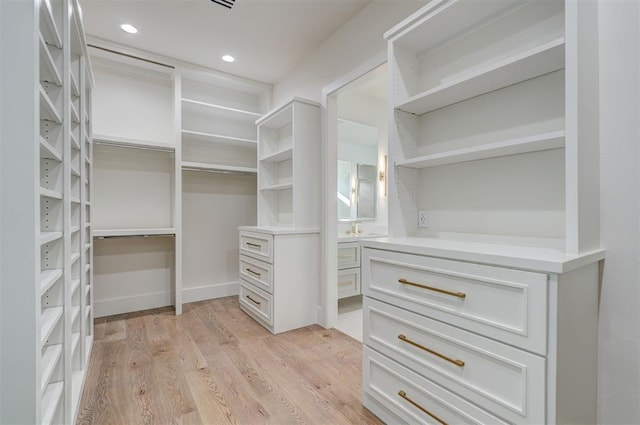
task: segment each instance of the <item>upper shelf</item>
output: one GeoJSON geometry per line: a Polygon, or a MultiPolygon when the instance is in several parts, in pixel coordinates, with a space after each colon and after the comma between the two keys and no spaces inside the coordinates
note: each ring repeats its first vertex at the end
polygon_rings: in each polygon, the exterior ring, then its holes
{"type": "Polygon", "coordinates": [[[182,161],[182,169],[186,171],[205,171],[227,173],[250,174],[256,174],[258,169],[251,167],[233,166],[231,165],[219,164],[196,162],[182,161]]]}
{"type": "Polygon", "coordinates": [[[454,150],[416,157],[402,161],[397,161],[394,165],[412,168],[425,168],[471,161],[545,150],[564,148],[565,131],[557,131],[516,139],[514,139],[454,150]]]}
{"type": "Polygon", "coordinates": [[[240,119],[246,119],[254,122],[257,118],[261,117],[261,114],[229,107],[219,105],[200,101],[186,98],[182,98],[183,105],[186,106],[208,108],[222,114],[228,115],[240,119]]]}
{"type": "Polygon", "coordinates": [[[257,141],[238,137],[220,135],[211,133],[187,130],[182,129],[183,141],[187,140],[193,140],[208,143],[221,144],[251,147],[257,147],[257,141]]]}
{"type": "Polygon", "coordinates": [[[40,59],[40,81],[48,81],[62,87],[62,77],[49,48],[41,34],[39,38],[40,49],[39,47],[40,59]]]}
{"type": "Polygon", "coordinates": [[[93,229],[93,237],[96,238],[119,237],[123,237],[138,236],[142,237],[149,236],[156,236],[175,235],[176,232],[175,228],[134,228],[130,229],[93,229]]]}
{"type": "Polygon", "coordinates": [[[260,158],[261,161],[266,162],[275,162],[284,161],[292,158],[293,154],[293,147],[288,147],[269,155],[265,155],[264,157],[260,158]]]}
{"type": "Polygon", "coordinates": [[[97,134],[93,134],[93,140],[96,145],[104,145],[127,148],[150,149],[152,150],[174,152],[175,146],[161,142],[146,140],[141,140],[109,135],[97,134]]]}
{"type": "Polygon", "coordinates": [[[396,105],[396,109],[419,115],[486,93],[564,68],[564,38],[559,38],[552,41],[499,61],[488,64],[457,76],[435,87],[413,96],[404,102],[396,105]]]}
{"type": "Polygon", "coordinates": [[[62,39],[61,37],[54,19],[51,4],[49,0],[44,0],[40,2],[40,15],[41,27],[40,29],[45,41],[50,44],[60,48],[62,47],[62,39]]]}

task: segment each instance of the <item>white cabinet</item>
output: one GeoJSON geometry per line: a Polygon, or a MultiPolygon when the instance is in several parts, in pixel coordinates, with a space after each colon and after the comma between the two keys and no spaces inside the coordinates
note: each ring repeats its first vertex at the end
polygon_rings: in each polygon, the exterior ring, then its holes
{"type": "Polygon", "coordinates": [[[295,97],[291,102],[267,114],[256,122],[258,127],[258,224],[262,226],[277,226],[294,228],[317,227],[320,221],[319,213],[320,163],[320,113],[319,104],[295,97]]]}
{"type": "Polygon", "coordinates": [[[3,172],[1,196],[2,212],[0,230],[2,234],[0,320],[2,347],[0,391],[3,395],[0,416],[0,423],[74,423],[82,390],[93,340],[93,282],[91,225],[92,213],[92,160],[91,95],[93,76],[87,53],[79,4],[76,0],[44,1],[0,2],[2,108],[1,113],[2,150],[1,167],[3,172]]]}
{"type": "Polygon", "coordinates": [[[550,272],[551,268],[524,270],[520,268],[490,265],[489,255],[479,264],[458,260],[463,253],[450,252],[448,261],[437,257],[426,248],[412,249],[379,241],[365,241],[363,250],[364,342],[367,348],[364,368],[365,406],[391,424],[408,415],[426,422],[431,413],[448,423],[458,421],[457,413],[439,401],[422,398],[424,393],[430,391],[430,386],[422,385],[425,378],[439,385],[449,398],[454,397],[470,401],[472,409],[514,423],[591,423],[595,422],[598,273],[598,264],[588,260],[585,265],[571,262],[570,256],[554,265],[563,272],[550,272]],[[395,387],[379,389],[377,375],[386,369],[395,387]]]}
{"type": "Polygon", "coordinates": [[[598,263],[605,257],[598,240],[598,186],[597,43],[592,31],[598,21],[596,2],[572,1],[500,1],[434,0],[387,32],[391,103],[389,110],[389,238],[363,241],[362,282],[364,297],[364,404],[386,422],[495,423],[595,423],[598,263]],[[418,215],[427,216],[426,226],[418,224],[418,215]]]}
{"type": "Polygon", "coordinates": [[[252,317],[271,332],[275,334],[310,325],[317,322],[316,308],[318,299],[319,277],[319,230],[287,229],[245,226],[240,228],[240,289],[239,298],[240,308],[252,317]]]}
{"type": "Polygon", "coordinates": [[[361,294],[360,261],[360,246],[359,242],[339,242],[338,245],[338,297],[339,299],[361,294]]]}

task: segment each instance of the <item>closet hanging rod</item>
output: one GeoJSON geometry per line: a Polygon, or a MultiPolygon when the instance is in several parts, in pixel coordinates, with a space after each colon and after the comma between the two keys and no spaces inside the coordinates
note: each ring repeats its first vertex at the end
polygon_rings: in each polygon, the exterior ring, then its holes
{"type": "Polygon", "coordinates": [[[169,152],[173,153],[176,149],[172,147],[167,147],[155,146],[133,143],[120,142],[114,141],[110,141],[94,138],[93,141],[94,144],[99,145],[114,147],[135,149],[162,152],[169,152]]]}
{"type": "Polygon", "coordinates": [[[101,240],[104,239],[113,239],[120,238],[118,239],[127,238],[141,238],[139,237],[145,238],[168,237],[175,237],[175,234],[139,234],[135,235],[113,235],[99,236],[95,236],[92,238],[101,240]]]}
{"type": "Polygon", "coordinates": [[[87,46],[107,52],[115,54],[134,59],[161,66],[166,67],[171,69],[175,69],[175,66],[148,59],[133,55],[125,53],[115,50],[106,48],[91,44],[87,44],[87,46]]]}
{"type": "Polygon", "coordinates": [[[225,174],[248,175],[254,175],[257,173],[253,172],[242,171],[230,170],[223,170],[203,168],[193,167],[182,167],[182,170],[185,171],[206,172],[210,173],[225,174]]]}

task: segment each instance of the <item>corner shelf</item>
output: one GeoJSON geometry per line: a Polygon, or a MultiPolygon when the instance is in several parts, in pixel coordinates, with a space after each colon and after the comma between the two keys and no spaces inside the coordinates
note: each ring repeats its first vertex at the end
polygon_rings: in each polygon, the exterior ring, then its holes
{"type": "Polygon", "coordinates": [[[48,385],[48,386],[43,396],[41,404],[42,406],[42,425],[50,425],[53,423],[53,419],[58,408],[63,394],[64,386],[63,381],[48,385]]]}
{"type": "Polygon", "coordinates": [[[63,235],[62,232],[56,231],[52,232],[41,232],[40,235],[40,244],[43,245],[61,239],[63,235]]]}
{"type": "Polygon", "coordinates": [[[41,187],[40,190],[40,196],[41,196],[53,199],[61,200],[63,197],[62,193],[56,191],[41,187]]]}
{"type": "Polygon", "coordinates": [[[62,118],[56,109],[53,103],[48,95],[45,91],[43,87],[40,87],[39,94],[40,92],[40,97],[41,119],[42,119],[54,122],[58,124],[62,124],[62,118]]]}
{"type": "Polygon", "coordinates": [[[41,345],[44,345],[51,334],[53,330],[58,323],[63,314],[63,307],[53,307],[51,308],[47,308],[42,310],[41,317],[41,332],[40,339],[41,345]]]}
{"type": "Polygon", "coordinates": [[[51,5],[49,0],[44,0],[41,2],[40,13],[40,19],[44,26],[41,26],[41,30],[45,30],[42,34],[44,38],[47,43],[55,46],[58,48],[62,48],[62,39],[59,32],[53,16],[51,5]]]}
{"type": "Polygon", "coordinates": [[[452,78],[445,83],[411,97],[406,101],[396,105],[396,109],[417,115],[421,115],[429,112],[464,100],[540,76],[564,68],[564,37],[552,41],[513,56],[467,72],[452,78]]]}
{"type": "Polygon", "coordinates": [[[41,390],[44,394],[54,371],[61,356],[63,349],[63,344],[56,344],[44,347],[41,361],[42,367],[41,390]]]}
{"type": "Polygon", "coordinates": [[[565,135],[564,131],[557,131],[518,139],[514,139],[444,152],[421,156],[402,161],[398,161],[394,164],[398,166],[418,169],[459,163],[471,161],[532,152],[555,149],[564,148],[564,139],[565,135]]]}
{"type": "Polygon", "coordinates": [[[43,37],[41,33],[39,38],[40,64],[40,81],[47,81],[55,84],[62,87],[62,78],[53,58],[50,51],[48,46],[43,37]]]}
{"type": "Polygon", "coordinates": [[[51,270],[45,270],[41,271],[40,285],[40,289],[41,295],[51,288],[63,275],[62,269],[53,269],[51,270]]]}
{"type": "Polygon", "coordinates": [[[41,157],[46,158],[53,159],[57,161],[62,162],[62,156],[59,151],[55,148],[45,139],[41,136],[39,136],[39,139],[41,151],[41,157]]]}

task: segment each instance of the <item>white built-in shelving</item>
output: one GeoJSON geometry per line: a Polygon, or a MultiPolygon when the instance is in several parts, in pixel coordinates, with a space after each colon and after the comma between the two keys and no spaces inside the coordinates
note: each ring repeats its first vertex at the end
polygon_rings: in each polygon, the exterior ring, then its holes
{"type": "Polygon", "coordinates": [[[79,247],[92,244],[90,227],[85,226],[90,208],[86,203],[91,182],[91,122],[90,97],[93,84],[92,70],[88,60],[78,0],[1,2],[2,63],[12,62],[12,67],[2,69],[3,94],[14,106],[2,109],[3,171],[13,169],[11,182],[2,181],[2,235],[13,241],[11,250],[2,250],[2,281],[22,282],[3,289],[2,308],[3,363],[11,368],[3,368],[0,392],[7,395],[0,411],[0,423],[38,423],[46,424],[73,423],[87,368],[93,332],[93,315],[86,316],[82,324],[77,319],[84,312],[91,312],[91,290],[84,298],[79,296],[81,286],[92,288],[91,274],[81,274],[82,262],[90,265],[90,257],[80,260],[79,247]],[[74,352],[82,352],[83,356],[75,361],[74,352]],[[87,135],[80,144],[80,134],[87,135]]]}
{"type": "Polygon", "coordinates": [[[364,299],[363,404],[387,423],[423,421],[497,423],[595,423],[596,418],[597,311],[599,268],[605,252],[599,247],[598,128],[597,35],[598,10],[596,2],[516,0],[433,0],[384,34],[388,48],[390,106],[389,111],[389,237],[363,241],[362,280],[364,299]],[[501,302],[497,293],[503,290],[524,302],[501,302]],[[448,359],[456,373],[433,355],[448,359]],[[578,380],[585,384],[577,388],[570,383],[578,380]],[[518,396],[506,402],[517,387],[518,396]],[[511,386],[505,382],[520,374],[511,386]],[[513,313],[517,320],[502,320],[513,313]]]}
{"type": "Polygon", "coordinates": [[[269,107],[270,86],[231,76],[171,59],[96,40],[91,49],[97,84],[93,94],[95,156],[91,166],[95,169],[92,223],[94,227],[95,248],[91,254],[102,272],[96,282],[94,314],[102,316],[172,304],[179,315],[183,300],[192,301],[237,293],[237,265],[229,263],[225,253],[237,240],[237,226],[256,224],[257,131],[255,122],[269,107]],[[143,270],[128,266],[142,258],[149,267],[143,270]],[[137,284],[122,285],[129,280],[137,284]]]}
{"type": "Polygon", "coordinates": [[[319,206],[318,202],[320,174],[318,161],[320,128],[319,104],[300,98],[295,98],[290,102],[273,110],[257,121],[258,129],[258,226],[277,226],[295,228],[319,228],[319,206]]]}

